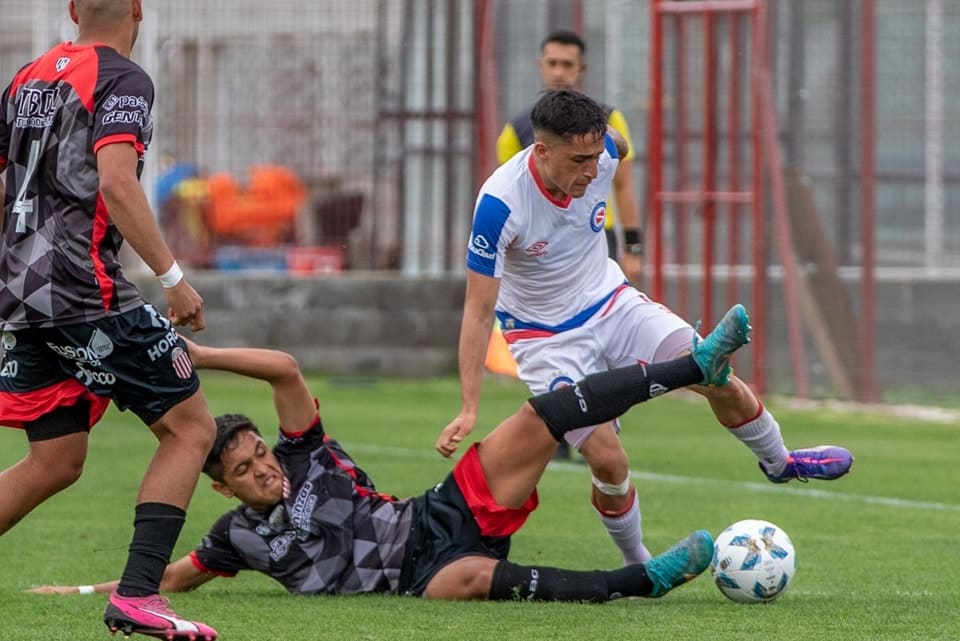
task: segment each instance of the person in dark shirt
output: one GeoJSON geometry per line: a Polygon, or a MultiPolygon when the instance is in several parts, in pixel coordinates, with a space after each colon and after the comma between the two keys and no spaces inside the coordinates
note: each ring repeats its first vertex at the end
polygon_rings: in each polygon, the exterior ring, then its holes
{"type": "Polygon", "coordinates": [[[76,41],[59,44],[20,70],[0,96],[0,179],[0,263],[0,425],[23,429],[30,445],[26,458],[0,473],[0,535],[7,531],[40,504],[78,479],[86,457],[89,429],[99,421],[111,399],[122,410],[131,409],[158,438],[158,449],[144,476],[137,501],[133,537],[125,570],[104,614],[108,627],[175,639],[216,639],[214,628],[180,618],[158,594],[159,583],[185,519],[185,512],[216,430],[186,350],[173,325],[204,329],[203,300],[183,275],[157,225],[139,181],[144,155],[152,140],[154,85],[145,71],[129,59],[142,17],[141,0],[70,0],[67,10],[79,29],[76,41]],[[142,299],[136,287],[125,278],[117,257],[124,238],[161,280],[168,309],[165,317],[142,299]]]}
{"type": "MultiPolygon", "coordinates": [[[[691,355],[660,364],[631,366],[592,375],[572,386],[532,398],[481,441],[471,446],[445,479],[419,497],[403,500],[381,492],[326,430],[314,400],[294,358],[282,352],[262,349],[205,347],[189,343],[191,357],[198,368],[224,370],[269,382],[281,431],[276,447],[267,446],[255,425],[245,415],[218,416],[218,435],[204,468],[217,492],[242,503],[219,519],[192,553],[169,565],[160,588],[170,591],[191,590],[219,576],[230,577],[243,570],[255,570],[274,578],[293,594],[390,593],[441,599],[537,600],[602,602],[625,596],[659,597],[703,572],[712,558],[713,542],[708,531],[696,531],[662,554],[642,563],[605,571],[579,571],[517,564],[507,560],[511,538],[538,504],[536,486],[564,432],[618,415],[629,407],[670,390],[694,384],[724,384],[730,375],[729,355],[749,341],[750,327],[741,306],[734,308],[708,338],[698,343],[691,355]]],[[[44,586],[31,591],[42,593],[110,592],[113,582],[91,586],[44,586]]]]}

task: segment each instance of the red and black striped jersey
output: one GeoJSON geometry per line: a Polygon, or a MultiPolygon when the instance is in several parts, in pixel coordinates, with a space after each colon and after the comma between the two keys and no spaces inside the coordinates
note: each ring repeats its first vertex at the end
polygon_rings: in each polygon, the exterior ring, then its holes
{"type": "Polygon", "coordinates": [[[99,191],[96,152],[107,144],[132,144],[140,154],[139,172],[152,135],[153,82],[142,68],[107,45],[77,46],[63,42],[21,69],[0,97],[0,170],[5,169],[4,219],[0,231],[0,329],[14,330],[26,327],[45,327],[84,322],[127,311],[144,304],[135,286],[124,278],[117,255],[124,238],[111,221],[99,191]]]}

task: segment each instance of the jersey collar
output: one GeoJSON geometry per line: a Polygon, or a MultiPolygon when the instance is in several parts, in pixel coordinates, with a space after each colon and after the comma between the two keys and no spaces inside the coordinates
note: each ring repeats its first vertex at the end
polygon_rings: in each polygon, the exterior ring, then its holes
{"type": "Polygon", "coordinates": [[[532,150],[528,157],[528,166],[535,183],[543,196],[552,204],[561,208],[566,209],[572,200],[572,196],[566,193],[564,199],[558,199],[550,194],[536,168],[532,150]]]}

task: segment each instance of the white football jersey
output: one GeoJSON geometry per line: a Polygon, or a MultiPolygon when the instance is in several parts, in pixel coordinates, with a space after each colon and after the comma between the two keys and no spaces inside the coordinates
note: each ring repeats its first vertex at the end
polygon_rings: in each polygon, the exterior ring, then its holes
{"type": "Polygon", "coordinates": [[[476,203],[471,234],[467,249],[467,268],[480,274],[501,279],[496,314],[505,330],[526,329],[556,332],[578,327],[602,308],[626,278],[618,264],[609,258],[604,229],[607,203],[618,162],[617,150],[612,139],[607,134],[605,148],[599,159],[598,174],[581,197],[559,201],[548,194],[534,168],[531,146],[497,169],[482,186],[476,203]]]}

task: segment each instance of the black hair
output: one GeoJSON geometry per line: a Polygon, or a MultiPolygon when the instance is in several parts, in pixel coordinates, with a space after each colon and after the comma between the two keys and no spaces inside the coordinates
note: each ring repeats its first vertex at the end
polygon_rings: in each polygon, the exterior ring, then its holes
{"type": "Polygon", "coordinates": [[[260,432],[254,423],[247,416],[240,414],[227,414],[216,417],[216,437],[205,462],[202,471],[215,481],[224,482],[224,470],[222,460],[223,453],[234,445],[239,434],[243,432],[251,432],[259,436],[260,432]]]}
{"type": "Polygon", "coordinates": [[[575,32],[567,29],[558,29],[548,34],[541,43],[540,49],[542,53],[547,44],[552,43],[556,43],[566,45],[574,45],[579,48],[581,56],[586,53],[586,45],[583,39],[575,32]]]}
{"type": "Polygon", "coordinates": [[[578,91],[568,89],[544,91],[531,110],[531,121],[534,131],[552,134],[568,141],[571,137],[592,133],[601,138],[607,131],[608,112],[604,106],[578,91]]]}

